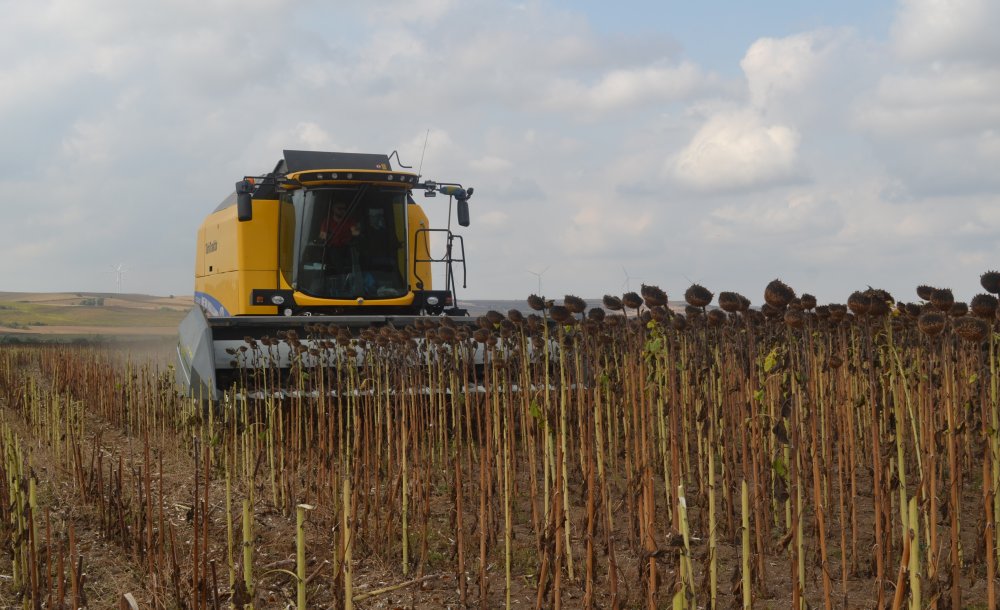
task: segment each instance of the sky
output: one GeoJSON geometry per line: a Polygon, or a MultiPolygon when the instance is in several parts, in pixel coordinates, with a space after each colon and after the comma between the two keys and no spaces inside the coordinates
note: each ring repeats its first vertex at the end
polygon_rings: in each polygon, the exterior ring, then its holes
{"type": "MultiPolygon", "coordinates": [[[[0,291],[116,291],[118,264],[124,265],[123,292],[191,295],[197,227],[243,176],[270,171],[285,149],[390,153],[421,170],[424,178],[473,186],[472,225],[463,229],[469,282],[460,299],[520,299],[532,293],[597,297],[655,283],[677,300],[692,282],[715,291],[738,291],[760,305],[766,283],[776,278],[825,302],[844,302],[852,291],[874,285],[902,300],[915,300],[917,284],[951,288],[965,301],[980,291],[979,274],[1000,267],[1000,5],[991,0],[930,0],[803,2],[496,0],[175,0],[151,3],[128,0],[39,0],[31,3],[5,2],[0,37],[0,207],[0,291]]],[[[419,199],[437,227],[447,222],[446,198],[419,199]]]]}

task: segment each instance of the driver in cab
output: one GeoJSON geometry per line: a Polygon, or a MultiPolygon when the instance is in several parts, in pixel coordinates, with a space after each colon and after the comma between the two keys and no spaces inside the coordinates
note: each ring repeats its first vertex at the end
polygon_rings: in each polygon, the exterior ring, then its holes
{"type": "Polygon", "coordinates": [[[319,238],[324,241],[327,246],[334,247],[344,247],[350,244],[351,240],[361,235],[361,224],[357,219],[348,217],[348,204],[342,201],[334,203],[329,214],[320,229],[319,238]]]}

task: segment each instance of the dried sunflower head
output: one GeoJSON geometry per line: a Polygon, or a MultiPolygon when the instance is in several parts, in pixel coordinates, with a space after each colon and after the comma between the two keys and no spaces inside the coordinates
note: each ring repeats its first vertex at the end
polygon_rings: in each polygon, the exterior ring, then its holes
{"type": "Polygon", "coordinates": [[[966,316],[955,320],[954,325],[954,332],[963,339],[970,342],[981,342],[985,340],[989,333],[990,329],[990,325],[982,318],[966,316]]]}
{"type": "Polygon", "coordinates": [[[711,303],[714,295],[706,288],[698,284],[694,284],[689,287],[685,293],[685,299],[687,303],[695,307],[705,307],[711,303]]]}
{"type": "Polygon", "coordinates": [[[949,312],[954,304],[954,299],[952,291],[946,288],[933,290],[930,300],[933,305],[938,311],[949,312]]]}
{"type": "Polygon", "coordinates": [[[765,301],[770,306],[779,310],[783,310],[796,295],[794,290],[778,279],[775,279],[766,286],[764,295],[765,301]]]}
{"type": "Polygon", "coordinates": [[[991,270],[982,274],[980,280],[982,287],[988,292],[994,294],[1000,293],[1000,272],[991,270]]]}
{"type": "Polygon", "coordinates": [[[549,310],[550,317],[557,323],[565,323],[572,317],[572,313],[566,306],[554,305],[549,310]]]}
{"type": "Polygon", "coordinates": [[[926,301],[930,301],[931,296],[935,289],[928,285],[918,285],[916,289],[917,294],[920,299],[926,301]]]}
{"type": "Polygon", "coordinates": [[[718,300],[720,308],[726,312],[731,313],[739,311],[741,306],[740,295],[734,292],[725,291],[719,293],[718,300]]]}
{"type": "Polygon", "coordinates": [[[862,315],[866,313],[871,309],[872,303],[871,295],[866,292],[855,291],[848,297],[847,306],[855,315],[862,315]]]}
{"type": "Polygon", "coordinates": [[[995,316],[1000,301],[991,294],[982,293],[975,296],[970,302],[970,307],[974,315],[981,318],[990,319],[995,316]]]}
{"type": "Polygon", "coordinates": [[[643,303],[643,299],[637,293],[633,292],[629,292],[623,295],[622,300],[624,307],[632,309],[639,309],[643,303]]]}
{"type": "Polygon", "coordinates": [[[918,319],[918,327],[921,332],[931,337],[939,335],[943,330],[945,326],[946,320],[945,316],[939,311],[929,311],[922,314],[918,319]]]}
{"type": "Polygon", "coordinates": [[[603,303],[604,307],[611,311],[620,311],[623,306],[622,300],[616,296],[608,295],[603,296],[603,303]]]}
{"type": "Polygon", "coordinates": [[[572,313],[577,314],[582,313],[586,310],[587,304],[582,298],[572,295],[566,295],[564,298],[564,306],[572,313]]]}
{"type": "Polygon", "coordinates": [[[642,284],[640,293],[644,300],[646,306],[650,308],[658,306],[666,306],[668,301],[667,294],[657,286],[642,284]]]}
{"type": "Polygon", "coordinates": [[[954,302],[951,308],[948,312],[949,315],[954,318],[959,318],[963,317],[967,315],[969,309],[967,304],[963,302],[954,302]]]}

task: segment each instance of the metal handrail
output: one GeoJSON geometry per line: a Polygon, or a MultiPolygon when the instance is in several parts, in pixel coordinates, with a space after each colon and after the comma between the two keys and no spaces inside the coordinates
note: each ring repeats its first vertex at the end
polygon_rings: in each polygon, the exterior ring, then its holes
{"type": "Polygon", "coordinates": [[[467,272],[464,247],[464,240],[462,236],[455,234],[449,229],[434,229],[422,228],[415,232],[413,259],[413,270],[414,276],[419,284],[423,285],[424,281],[417,271],[417,263],[445,263],[446,270],[445,286],[455,295],[456,291],[453,264],[461,263],[463,274],[463,288],[467,288],[467,272]],[[437,258],[431,256],[431,250],[428,233],[437,232],[445,233],[447,237],[446,251],[443,257],[437,258]],[[428,254],[428,258],[418,257],[418,247],[421,234],[424,240],[424,248],[428,254]],[[457,259],[454,255],[454,243],[457,240],[461,255],[457,259]]]}

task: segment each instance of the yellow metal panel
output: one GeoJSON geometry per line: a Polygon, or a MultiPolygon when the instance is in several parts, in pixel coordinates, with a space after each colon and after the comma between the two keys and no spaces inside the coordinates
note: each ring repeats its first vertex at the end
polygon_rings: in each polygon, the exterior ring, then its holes
{"type": "Polygon", "coordinates": [[[203,225],[198,231],[196,252],[195,273],[196,278],[204,276],[206,272],[205,251],[205,229],[203,225]]]}
{"type": "MultiPolygon", "coordinates": [[[[358,307],[358,302],[353,299],[327,299],[312,297],[299,292],[295,292],[294,297],[296,304],[300,306],[317,306],[358,307]]],[[[408,292],[405,296],[392,299],[366,299],[361,305],[361,307],[390,306],[403,306],[412,305],[414,298],[413,292],[408,292]]]]}
{"type": "Polygon", "coordinates": [[[205,254],[205,266],[203,272],[207,275],[235,271],[237,267],[236,235],[235,226],[237,222],[235,206],[231,206],[208,216],[202,226],[204,232],[199,246],[205,254]]]}
{"type": "MultiPolygon", "coordinates": [[[[253,200],[253,220],[241,223],[237,221],[236,229],[239,233],[238,244],[239,248],[238,255],[241,270],[265,270],[276,271],[278,267],[278,200],[253,200]]],[[[268,286],[254,286],[258,288],[275,288],[273,278],[268,286]]]]}
{"type": "MultiPolygon", "coordinates": [[[[429,222],[425,213],[418,204],[408,204],[407,211],[408,215],[409,241],[410,247],[407,257],[413,257],[415,252],[418,259],[429,259],[429,246],[430,234],[421,232],[418,239],[417,230],[429,228],[429,222]]],[[[425,262],[407,265],[410,289],[418,289],[417,282],[417,275],[423,283],[422,290],[431,290],[433,287],[431,267],[430,263],[425,262]]]]}
{"type": "Polygon", "coordinates": [[[277,307],[250,307],[250,290],[277,288],[278,204],[276,200],[259,200],[253,202],[253,220],[242,223],[238,221],[235,204],[208,216],[199,231],[195,291],[202,306],[218,315],[275,314],[277,307]]]}
{"type": "Polygon", "coordinates": [[[276,270],[256,271],[249,270],[239,273],[239,292],[241,300],[237,307],[239,315],[274,315],[278,313],[278,306],[250,306],[250,294],[253,289],[276,288],[276,270]]]}
{"type": "Polygon", "coordinates": [[[195,285],[195,300],[211,315],[237,315],[239,306],[238,297],[238,272],[233,271],[221,273],[214,273],[196,278],[195,285]]]}

